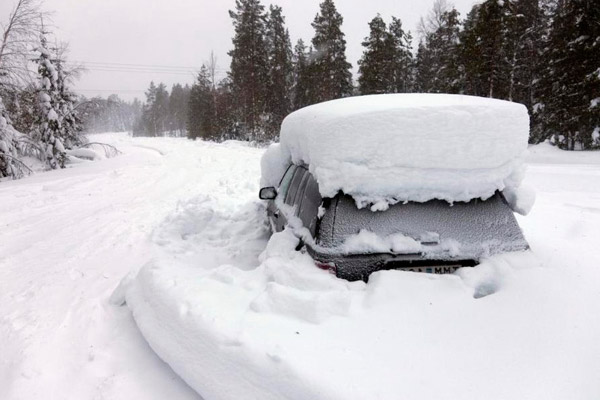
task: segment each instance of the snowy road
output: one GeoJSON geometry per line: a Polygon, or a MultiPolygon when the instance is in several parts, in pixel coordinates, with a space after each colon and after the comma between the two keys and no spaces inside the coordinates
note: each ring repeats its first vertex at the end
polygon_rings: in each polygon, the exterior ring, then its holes
{"type": "MultiPolygon", "coordinates": [[[[124,135],[109,135],[95,138],[115,145],[126,154],[119,157],[64,170],[39,174],[27,179],[0,184],[0,350],[0,399],[166,399],[198,399],[197,395],[186,385],[152,352],[135,326],[129,309],[111,306],[107,298],[131,268],[138,268],[151,258],[150,236],[154,229],[188,198],[206,194],[224,197],[255,193],[255,180],[238,188],[236,177],[227,175],[232,172],[252,176],[258,173],[257,161],[261,151],[237,146],[214,146],[180,140],[132,140],[124,135]],[[232,152],[238,158],[227,157],[232,152]]],[[[235,207],[235,202],[222,201],[223,208],[235,207]]]]}
{"type": "Polygon", "coordinates": [[[294,240],[280,234],[261,258],[267,239],[262,207],[256,198],[261,150],[234,143],[219,145],[173,139],[134,139],[121,135],[108,135],[94,139],[112,143],[125,153],[121,156],[0,185],[0,399],[200,399],[179,375],[208,400],[229,399],[479,399],[600,399],[600,246],[600,153],[562,153],[544,145],[534,148],[526,181],[538,191],[537,202],[530,216],[518,218],[534,253],[497,257],[476,268],[451,276],[431,276],[391,271],[380,273],[367,285],[344,283],[311,266],[306,256],[290,251],[294,240]],[[142,268],[112,299],[127,298],[128,307],[118,307],[108,300],[124,275],[142,268]],[[175,371],[158,358],[143,337],[175,371]],[[474,293],[491,295],[475,299],[474,293]]]}

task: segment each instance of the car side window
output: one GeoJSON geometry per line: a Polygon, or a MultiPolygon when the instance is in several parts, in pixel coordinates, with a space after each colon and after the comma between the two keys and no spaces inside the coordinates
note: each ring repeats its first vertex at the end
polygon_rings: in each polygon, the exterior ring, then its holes
{"type": "Polygon", "coordinates": [[[314,237],[316,233],[316,228],[318,217],[318,209],[322,202],[322,198],[319,192],[318,185],[311,173],[307,173],[307,180],[299,209],[299,217],[302,221],[304,226],[310,231],[312,236],[314,237]]]}
{"type": "Polygon", "coordinates": [[[289,188],[289,186],[293,176],[296,169],[296,166],[292,164],[288,168],[282,178],[279,184],[278,192],[278,196],[282,196],[283,200],[285,197],[289,188]]]}
{"type": "Polygon", "coordinates": [[[296,215],[298,215],[300,206],[301,203],[304,195],[305,190],[310,174],[306,169],[305,172],[299,185],[296,194],[295,198],[292,204],[292,205],[296,207],[296,215]]]}
{"type": "Polygon", "coordinates": [[[295,171],[290,183],[289,188],[285,197],[285,204],[294,205],[295,198],[306,171],[306,169],[301,167],[297,167],[295,171]]]}

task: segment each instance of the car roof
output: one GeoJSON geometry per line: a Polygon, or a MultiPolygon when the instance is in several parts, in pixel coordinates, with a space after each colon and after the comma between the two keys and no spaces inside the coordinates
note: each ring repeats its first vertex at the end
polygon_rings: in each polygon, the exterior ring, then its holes
{"type": "Polygon", "coordinates": [[[439,200],[433,200],[423,203],[409,202],[392,205],[387,210],[374,212],[367,208],[358,209],[351,196],[340,194],[334,197],[320,223],[318,238],[320,246],[334,248],[342,245],[346,239],[362,230],[367,230],[375,233],[381,237],[400,233],[418,240],[428,236],[439,236],[439,242],[452,241],[460,244],[459,251],[448,258],[465,258],[476,259],[501,252],[522,250],[527,249],[528,245],[518,225],[513,213],[506,203],[501,193],[497,192],[494,196],[486,200],[476,199],[469,202],[459,202],[452,204],[439,200]]]}

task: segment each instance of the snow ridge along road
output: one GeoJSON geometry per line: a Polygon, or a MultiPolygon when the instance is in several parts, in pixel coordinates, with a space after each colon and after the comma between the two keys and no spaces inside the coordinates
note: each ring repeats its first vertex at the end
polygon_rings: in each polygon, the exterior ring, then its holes
{"type": "Polygon", "coordinates": [[[443,277],[387,270],[374,275],[369,284],[344,282],[313,266],[309,256],[293,251],[296,239],[285,231],[268,242],[263,206],[257,199],[260,151],[237,142],[215,144],[163,138],[145,139],[113,134],[93,138],[119,147],[123,156],[0,184],[0,344],[0,399],[123,399],[199,398],[181,378],[206,399],[481,399],[600,399],[600,270],[596,267],[600,256],[600,153],[564,153],[543,144],[532,148],[525,183],[538,189],[537,203],[529,216],[518,218],[534,252],[494,257],[476,268],[443,277]],[[139,333],[128,309],[151,347],[173,370],[157,358],[139,333]],[[115,306],[126,299],[128,307],[115,306]]]}

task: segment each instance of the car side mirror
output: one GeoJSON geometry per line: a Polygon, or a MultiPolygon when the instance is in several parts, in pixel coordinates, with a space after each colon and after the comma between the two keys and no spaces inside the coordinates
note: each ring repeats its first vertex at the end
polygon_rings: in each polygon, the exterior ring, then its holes
{"type": "Polygon", "coordinates": [[[273,187],[263,187],[265,188],[261,188],[259,194],[259,198],[262,200],[271,200],[275,199],[277,195],[277,190],[273,187]]]}

